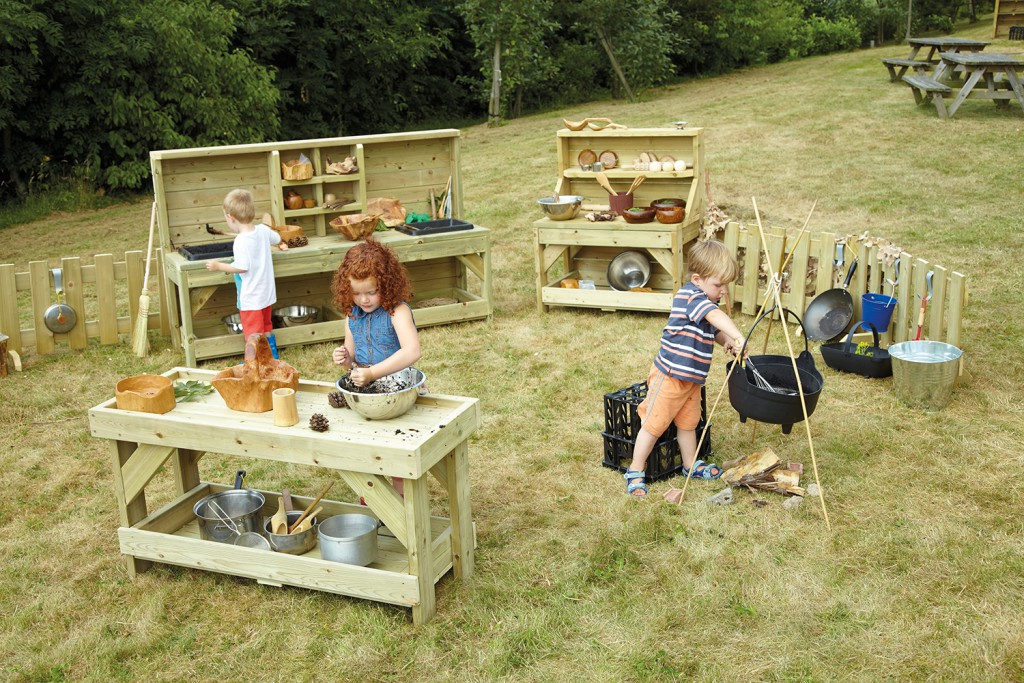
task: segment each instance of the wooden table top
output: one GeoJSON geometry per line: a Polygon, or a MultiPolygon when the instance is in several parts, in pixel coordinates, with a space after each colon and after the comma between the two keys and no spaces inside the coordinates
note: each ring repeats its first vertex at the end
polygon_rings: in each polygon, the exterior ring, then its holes
{"type": "Polygon", "coordinates": [[[930,46],[943,48],[952,47],[970,47],[983,48],[991,43],[986,41],[956,37],[938,37],[936,38],[910,38],[907,43],[912,46],[930,46]]]}
{"type": "Polygon", "coordinates": [[[1012,54],[985,52],[941,52],[940,57],[945,61],[965,66],[1019,66],[1024,67],[1024,54],[1012,54]]]}
{"type": "MultiPolygon", "coordinates": [[[[299,422],[289,427],[274,426],[273,412],[249,413],[230,410],[216,390],[194,402],[177,403],[168,413],[156,414],[117,409],[114,397],[89,410],[90,431],[94,437],[251,457],[369,473],[414,478],[422,476],[442,457],[472,434],[480,425],[479,400],[474,398],[431,394],[421,395],[411,410],[403,416],[389,420],[370,421],[350,409],[334,409],[328,404],[327,394],[336,390],[332,383],[300,379],[296,394],[299,422]],[[330,423],[329,432],[315,432],[309,428],[309,418],[316,412],[326,415],[330,423]]],[[[178,367],[163,373],[173,381],[190,379],[209,382],[217,372],[213,370],[178,367]]]]}

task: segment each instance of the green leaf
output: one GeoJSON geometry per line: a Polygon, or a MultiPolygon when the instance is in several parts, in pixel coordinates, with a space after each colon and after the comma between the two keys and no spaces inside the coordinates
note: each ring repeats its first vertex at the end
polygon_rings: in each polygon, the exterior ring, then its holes
{"type": "Polygon", "coordinates": [[[186,402],[195,401],[204,396],[213,392],[212,385],[196,380],[189,380],[182,382],[176,382],[174,386],[174,394],[177,401],[182,402],[186,402]]]}

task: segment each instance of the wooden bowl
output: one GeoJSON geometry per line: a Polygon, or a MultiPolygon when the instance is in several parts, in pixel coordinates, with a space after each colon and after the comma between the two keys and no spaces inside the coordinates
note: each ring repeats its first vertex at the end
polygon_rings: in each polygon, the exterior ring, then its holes
{"type": "Polygon", "coordinates": [[[118,409],[157,414],[163,414],[173,409],[176,404],[171,380],[165,376],[159,375],[144,374],[125,378],[117,382],[115,389],[116,404],[118,409]]]}
{"type": "Polygon", "coordinates": [[[627,223],[636,224],[649,223],[654,219],[656,210],[651,207],[636,207],[625,210],[621,215],[627,223]]]}
{"type": "Polygon", "coordinates": [[[293,225],[285,225],[283,226],[275,226],[273,229],[278,232],[283,242],[287,242],[287,241],[303,235],[303,230],[301,226],[293,225]]]}
{"type": "Polygon", "coordinates": [[[683,221],[685,214],[685,209],[681,206],[665,206],[656,209],[656,217],[659,223],[670,224],[679,223],[683,221]]]}
{"type": "Polygon", "coordinates": [[[330,221],[330,225],[345,237],[350,240],[357,240],[366,238],[374,232],[381,218],[381,214],[366,215],[368,214],[352,214],[339,216],[330,221]]]}

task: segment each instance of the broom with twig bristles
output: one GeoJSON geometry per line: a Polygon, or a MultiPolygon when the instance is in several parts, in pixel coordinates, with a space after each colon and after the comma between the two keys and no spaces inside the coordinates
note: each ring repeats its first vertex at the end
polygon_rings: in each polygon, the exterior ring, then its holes
{"type": "Polygon", "coordinates": [[[152,207],[146,261],[142,291],[140,295],[137,317],[133,332],[133,350],[138,357],[145,357],[148,352],[148,327],[149,305],[148,280],[153,240],[157,203],[153,202],[152,207]]]}

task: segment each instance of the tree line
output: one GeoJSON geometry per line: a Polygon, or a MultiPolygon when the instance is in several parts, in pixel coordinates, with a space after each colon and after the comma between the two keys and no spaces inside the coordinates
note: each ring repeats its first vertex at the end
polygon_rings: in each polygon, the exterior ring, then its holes
{"type": "Polygon", "coordinates": [[[7,0],[0,2],[0,201],[10,201],[72,177],[109,190],[137,190],[149,183],[149,150],[389,132],[505,118],[607,96],[631,98],[676,79],[720,74],[733,69],[866,46],[922,32],[950,30],[957,19],[991,10],[992,3],[945,0],[516,0],[7,0]]]}

